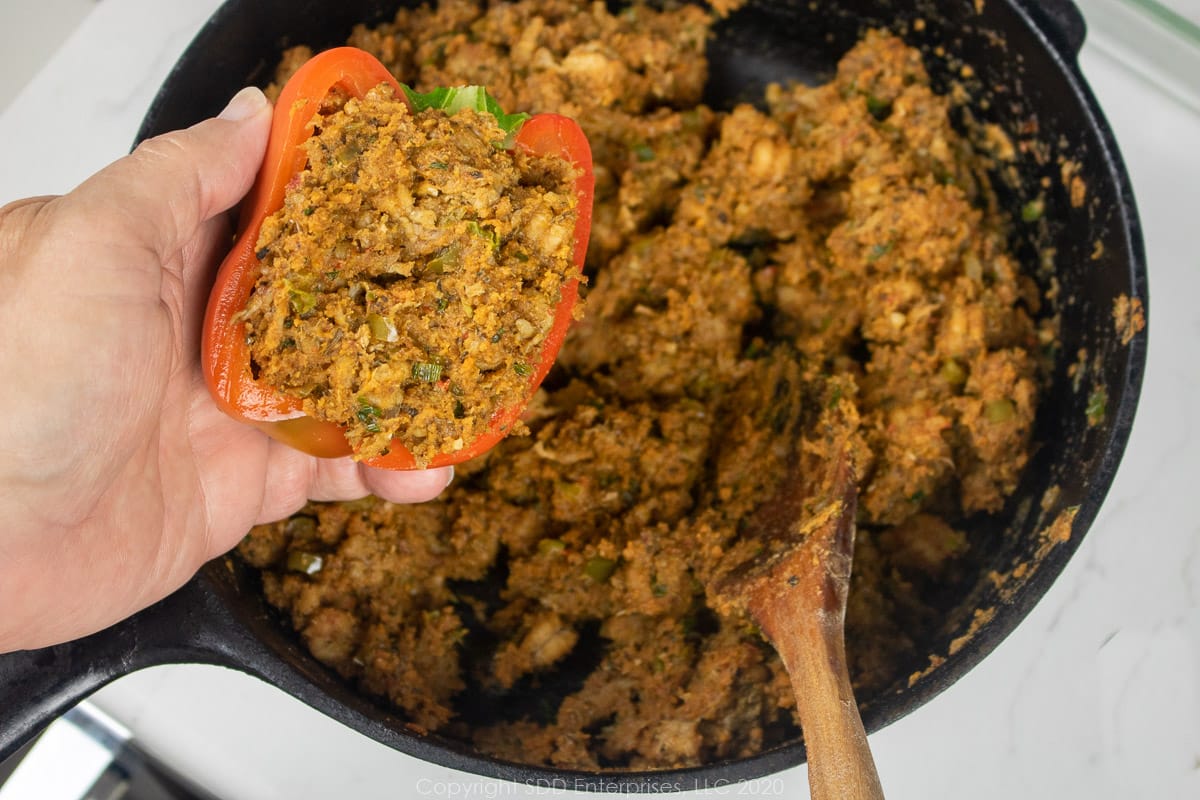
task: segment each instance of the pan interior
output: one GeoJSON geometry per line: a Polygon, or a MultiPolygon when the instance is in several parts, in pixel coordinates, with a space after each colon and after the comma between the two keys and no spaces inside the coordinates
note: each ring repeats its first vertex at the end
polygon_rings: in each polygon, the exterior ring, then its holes
{"type": "MultiPolygon", "coordinates": [[[[920,48],[938,90],[961,89],[967,101],[956,120],[964,132],[993,123],[1023,143],[1011,168],[998,167],[995,174],[1000,201],[1015,219],[1026,202],[1041,193],[1049,211],[1037,229],[1014,228],[1012,246],[1046,288],[1055,280],[1060,302],[1045,312],[1062,314],[1062,339],[1051,389],[1044,398],[1037,427],[1038,452],[1004,513],[970,522],[973,545],[962,578],[937,598],[942,626],[918,634],[918,656],[913,663],[898,664],[892,685],[860,699],[869,731],[908,712],[951,683],[1001,640],[1048,586],[1074,548],[1107,489],[1127,432],[1141,369],[1139,351],[1116,342],[1109,317],[1116,297],[1145,293],[1137,229],[1108,140],[1063,59],[1029,25],[1021,4],[996,0],[977,12],[974,3],[801,2],[752,2],[717,25],[708,47],[710,75],[704,100],[719,110],[760,99],[767,83],[796,80],[812,85],[829,79],[839,58],[868,27],[886,27],[920,48]],[[1060,546],[1048,548],[1044,532],[1060,514],[1073,510],[1077,530],[1060,546]],[[1062,165],[1070,163],[1089,188],[1084,204],[1075,204],[1062,165]],[[1099,391],[1107,397],[1107,415],[1097,424],[1087,410],[1099,391]],[[1082,382],[1069,372],[1080,351],[1088,353],[1082,382]],[[973,627],[977,610],[994,609],[990,622],[973,627]],[[999,585],[994,576],[1016,575],[1025,566],[1024,577],[999,585]],[[1040,254],[1054,252],[1048,264],[1040,254]]],[[[394,2],[253,3],[230,0],[177,67],[147,117],[140,138],[193,123],[247,82],[263,83],[282,48],[302,41],[326,47],[340,43],[354,22],[387,19],[394,2]]],[[[297,674],[325,696],[317,703],[336,715],[349,708],[355,721],[370,718],[402,738],[414,735],[391,711],[361,695],[306,655],[277,612],[266,608],[253,571],[214,564],[228,605],[274,652],[279,664],[252,665],[274,681],[294,681],[297,674]]],[[[781,748],[784,760],[747,765],[753,775],[803,758],[795,737],[781,748]]],[[[545,700],[545,686],[505,699],[515,709],[534,707],[545,700]]],[[[575,684],[587,663],[569,663],[557,679],[564,690],[575,684]]],[[[462,744],[416,736],[450,752],[464,753],[462,744]]],[[[475,709],[487,709],[495,698],[478,697],[475,709]]],[[[288,688],[309,700],[313,691],[288,688]]],[[[471,761],[464,768],[490,771],[471,761]]]]}

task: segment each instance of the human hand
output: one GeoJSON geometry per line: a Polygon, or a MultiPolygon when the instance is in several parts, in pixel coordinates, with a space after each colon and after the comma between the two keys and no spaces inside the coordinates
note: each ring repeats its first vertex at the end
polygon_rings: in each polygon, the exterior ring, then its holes
{"type": "Polygon", "coordinates": [[[23,200],[0,209],[0,406],[0,619],[0,652],[55,644],[98,630],[160,599],[181,585],[206,561],[232,548],[253,524],[284,518],[308,500],[353,499],[372,492],[399,503],[432,499],[449,483],[450,469],[389,473],[366,468],[348,459],[320,460],[293,450],[222,414],[211,400],[198,364],[200,327],[215,267],[232,239],[225,213],[248,191],[264,155],[271,109],[259,90],[243,90],[216,119],[148,141],[65,196],[23,200]]]}

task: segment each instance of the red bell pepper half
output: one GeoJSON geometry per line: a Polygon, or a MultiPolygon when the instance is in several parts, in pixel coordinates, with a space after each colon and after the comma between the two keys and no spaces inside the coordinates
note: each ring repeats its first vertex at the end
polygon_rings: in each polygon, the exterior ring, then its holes
{"type": "MultiPolygon", "coordinates": [[[[384,82],[395,88],[398,97],[409,97],[410,106],[416,95],[402,94],[400,85],[378,60],[358,48],[342,47],[319,53],[300,68],[284,87],[277,102],[263,166],[244,204],[236,243],[220,267],[207,307],[202,340],[202,367],[210,390],[219,407],[230,416],[253,425],[292,447],[319,457],[338,457],[352,454],[342,426],[303,415],[300,401],[254,379],[243,325],[235,316],[245,308],[260,271],[255,249],[263,221],[282,206],[287,184],[307,165],[304,144],[311,134],[310,122],[324,100],[335,89],[357,98],[384,82]]],[[[515,134],[513,146],[535,154],[557,155],[575,164],[579,175],[574,186],[578,197],[573,256],[581,273],[590,231],[594,179],[590,148],[584,133],[573,120],[556,114],[537,114],[527,119],[515,134]]],[[[507,434],[552,366],[564,340],[578,295],[578,276],[561,288],[561,298],[523,401],[495,412],[484,434],[457,452],[436,455],[429,467],[459,463],[487,451],[507,434]]],[[[415,458],[399,441],[394,439],[387,454],[364,461],[369,466],[392,469],[416,469],[415,458]]]]}

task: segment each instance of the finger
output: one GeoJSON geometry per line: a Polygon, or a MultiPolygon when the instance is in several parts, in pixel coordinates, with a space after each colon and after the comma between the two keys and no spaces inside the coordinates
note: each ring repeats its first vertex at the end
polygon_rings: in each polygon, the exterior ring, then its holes
{"type": "MultiPolygon", "coordinates": [[[[182,289],[182,296],[167,302],[168,308],[182,308],[183,352],[187,354],[199,354],[201,345],[202,325],[209,294],[222,258],[228,249],[232,234],[231,226],[226,214],[205,221],[192,241],[185,246],[182,252],[183,273],[178,284],[182,289]]],[[[164,283],[164,297],[167,288],[164,283]]]]}
{"type": "MultiPolygon", "coordinates": [[[[40,208],[59,197],[55,195],[44,195],[40,196],[19,199],[0,207],[0,222],[6,222],[9,217],[13,216],[31,214],[35,215],[40,208]]],[[[0,228],[0,234],[7,235],[12,235],[18,232],[21,226],[17,225],[6,225],[0,228]]]]}
{"type": "Polygon", "coordinates": [[[359,464],[361,478],[371,493],[395,503],[414,503],[428,501],[438,496],[453,481],[454,471],[453,466],[427,470],[403,471],[373,469],[359,464]]]}
{"type": "Polygon", "coordinates": [[[354,500],[372,493],[392,502],[403,503],[423,502],[434,498],[448,485],[453,476],[453,468],[426,470],[384,470],[367,467],[347,457],[331,459],[312,459],[314,471],[307,492],[309,499],[320,501],[335,501],[354,500]]]}
{"type": "Polygon", "coordinates": [[[358,499],[370,493],[358,468],[358,464],[348,457],[329,459],[310,458],[312,474],[308,488],[308,498],[317,501],[337,501],[358,499]]]}
{"type": "Polygon", "coordinates": [[[283,518],[304,505],[303,491],[292,492],[292,497],[275,489],[282,479],[277,470],[272,470],[272,443],[262,432],[229,417],[216,406],[197,370],[192,383],[189,413],[187,417],[188,436],[198,480],[204,500],[207,535],[207,555],[213,557],[235,546],[254,523],[283,518]],[[262,518],[264,506],[272,503],[270,519],[262,518]]]}
{"type": "Polygon", "coordinates": [[[254,524],[261,524],[282,519],[299,510],[309,499],[309,485],[315,472],[315,459],[274,439],[268,439],[266,466],[263,477],[262,501],[254,524]]]}
{"type": "Polygon", "coordinates": [[[403,503],[425,502],[436,497],[448,486],[453,476],[452,467],[420,471],[393,471],[368,468],[348,458],[320,459],[299,452],[273,439],[269,445],[262,504],[256,522],[261,523],[282,519],[300,509],[308,501],[351,501],[372,493],[390,502],[403,503]]]}
{"type": "Polygon", "coordinates": [[[271,440],[263,503],[259,521],[269,521],[287,516],[302,507],[306,501],[340,501],[357,499],[366,496],[370,492],[358,469],[358,465],[349,458],[320,459],[297,451],[287,445],[271,440]]]}
{"type": "Polygon", "coordinates": [[[248,192],[264,156],[270,121],[270,105],[259,89],[247,88],[238,93],[219,117],[207,120],[182,131],[175,131],[143,142],[134,152],[94,175],[67,198],[74,203],[84,204],[119,241],[131,237],[167,260],[193,237],[202,223],[233,206],[248,192]],[[113,197],[123,198],[117,205],[112,202],[113,197]]]}

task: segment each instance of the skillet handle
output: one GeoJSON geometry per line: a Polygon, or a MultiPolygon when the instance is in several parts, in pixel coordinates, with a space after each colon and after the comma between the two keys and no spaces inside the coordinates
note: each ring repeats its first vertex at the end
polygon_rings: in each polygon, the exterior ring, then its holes
{"type": "Polygon", "coordinates": [[[0,655],[0,761],[4,760],[53,721],[90,694],[115,678],[156,662],[139,659],[138,616],[84,638],[42,649],[21,651],[0,655]]]}
{"type": "Polygon", "coordinates": [[[1074,63],[1077,59],[1087,36],[1087,25],[1081,11],[1073,0],[1021,0],[1021,4],[1037,26],[1068,62],[1074,63]]]}
{"type": "Polygon", "coordinates": [[[206,592],[194,579],[173,595],[111,627],[77,640],[41,649],[0,654],[0,762],[12,754],[50,723],[95,691],[117,678],[146,667],[161,664],[191,662],[229,664],[230,660],[204,642],[209,638],[202,632],[213,629],[205,609],[206,592]]]}

